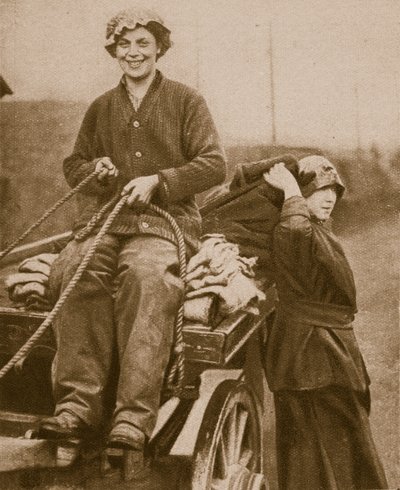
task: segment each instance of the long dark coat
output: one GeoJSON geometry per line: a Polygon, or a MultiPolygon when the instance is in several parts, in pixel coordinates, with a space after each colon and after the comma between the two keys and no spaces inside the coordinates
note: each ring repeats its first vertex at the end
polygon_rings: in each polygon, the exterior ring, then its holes
{"type": "Polygon", "coordinates": [[[356,295],[352,271],[341,246],[327,224],[318,223],[311,220],[305,201],[302,197],[293,197],[283,204],[280,221],[274,230],[273,253],[279,302],[276,320],[269,335],[266,353],[266,374],[271,391],[315,389],[331,385],[338,385],[360,391],[366,391],[369,380],[351,323],[356,311],[356,295]]]}
{"type": "Polygon", "coordinates": [[[266,347],[265,368],[270,389],[274,391],[279,489],[284,490],[339,490],[387,488],[386,478],[375,447],[369,424],[370,399],[368,386],[370,381],[352,327],[352,322],[356,309],[356,296],[352,272],[341,246],[326,224],[311,220],[304,197],[292,197],[284,202],[279,222],[274,231],[273,253],[276,270],[276,280],[279,297],[276,320],[269,334],[266,347]]]}

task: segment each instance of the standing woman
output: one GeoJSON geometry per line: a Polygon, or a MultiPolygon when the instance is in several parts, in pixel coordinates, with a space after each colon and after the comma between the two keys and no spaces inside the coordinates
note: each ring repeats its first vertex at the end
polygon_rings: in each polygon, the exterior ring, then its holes
{"type": "Polygon", "coordinates": [[[373,441],[368,418],[370,410],[369,378],[353,330],[352,323],[356,309],[356,294],[352,271],[341,246],[330,229],[329,218],[336,202],[343,194],[344,187],[333,165],[322,156],[311,156],[299,160],[299,176],[297,181],[281,162],[264,174],[265,181],[284,192],[284,201],[279,222],[274,231],[274,259],[276,270],[276,282],[279,298],[275,321],[268,338],[266,351],[265,366],[269,387],[274,393],[276,416],[276,433],[279,489],[318,490],[376,489],[387,488],[386,478],[373,441]]]}

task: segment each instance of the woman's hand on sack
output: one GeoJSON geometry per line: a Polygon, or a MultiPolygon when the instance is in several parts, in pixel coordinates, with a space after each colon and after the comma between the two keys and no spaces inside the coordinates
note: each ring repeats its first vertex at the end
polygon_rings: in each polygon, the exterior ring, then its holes
{"type": "Polygon", "coordinates": [[[118,170],[112,162],[110,158],[108,157],[103,157],[96,163],[95,170],[97,172],[101,172],[97,175],[97,179],[100,181],[105,181],[105,180],[110,178],[114,178],[118,176],[118,170]]]}
{"type": "Polygon", "coordinates": [[[266,171],[263,175],[264,180],[272,186],[283,191],[285,195],[285,199],[295,196],[300,196],[302,195],[298,184],[295,178],[291,172],[287,169],[283,162],[274,165],[270,170],[266,171]]]}
{"type": "Polygon", "coordinates": [[[159,179],[158,175],[153,175],[149,176],[144,176],[136,178],[130,181],[123,189],[121,195],[124,196],[129,195],[126,203],[130,206],[134,205],[137,202],[145,203],[149,203],[152,196],[155,190],[159,183],[159,179]]]}

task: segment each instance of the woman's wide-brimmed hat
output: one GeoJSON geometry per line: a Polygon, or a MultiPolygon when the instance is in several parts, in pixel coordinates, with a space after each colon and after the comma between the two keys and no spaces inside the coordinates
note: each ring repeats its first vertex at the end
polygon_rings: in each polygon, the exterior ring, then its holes
{"type": "Polygon", "coordinates": [[[115,47],[118,40],[124,30],[132,30],[139,26],[143,26],[153,34],[157,41],[160,51],[158,58],[164,55],[167,50],[171,47],[170,35],[171,31],[164,25],[164,21],[157,13],[149,9],[136,7],[129,9],[120,11],[107,23],[106,34],[106,40],[105,47],[111,56],[115,57],[115,47]]]}
{"type": "Polygon", "coordinates": [[[298,182],[304,197],[308,197],[309,196],[319,189],[332,186],[336,188],[338,198],[342,197],[345,190],[345,187],[334,165],[325,157],[316,155],[312,155],[303,158],[298,161],[298,182]]]}

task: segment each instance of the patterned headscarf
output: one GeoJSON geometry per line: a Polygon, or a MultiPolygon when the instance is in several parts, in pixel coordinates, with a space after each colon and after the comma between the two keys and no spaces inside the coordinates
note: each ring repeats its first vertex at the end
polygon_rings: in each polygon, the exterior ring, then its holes
{"type": "Polygon", "coordinates": [[[298,180],[303,196],[307,197],[314,193],[317,190],[329,186],[335,186],[337,193],[337,197],[341,198],[345,190],[345,187],[340,177],[332,163],[326,158],[321,156],[313,155],[300,159],[298,163],[298,180]]]}
{"type": "Polygon", "coordinates": [[[165,25],[161,17],[155,12],[149,9],[137,7],[121,11],[116,15],[107,23],[106,34],[106,40],[105,47],[111,56],[115,57],[115,45],[125,29],[132,30],[138,26],[142,26],[152,33],[156,39],[158,45],[160,49],[157,59],[165,54],[165,53],[171,46],[170,35],[170,31],[165,25]]]}

